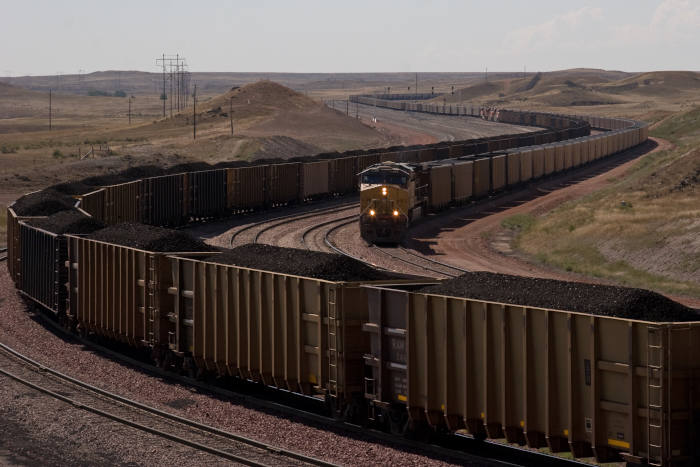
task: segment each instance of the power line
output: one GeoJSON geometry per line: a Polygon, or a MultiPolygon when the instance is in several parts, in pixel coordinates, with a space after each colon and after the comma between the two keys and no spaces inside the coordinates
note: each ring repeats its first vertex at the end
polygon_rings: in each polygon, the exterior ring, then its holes
{"type": "Polygon", "coordinates": [[[162,54],[161,58],[156,59],[157,66],[160,66],[162,74],[162,88],[160,97],[163,101],[163,117],[166,117],[166,101],[170,100],[170,116],[172,117],[175,111],[179,112],[186,107],[189,96],[189,88],[191,79],[190,74],[187,70],[187,64],[185,58],[178,54],[174,55],[170,55],[162,54]]]}

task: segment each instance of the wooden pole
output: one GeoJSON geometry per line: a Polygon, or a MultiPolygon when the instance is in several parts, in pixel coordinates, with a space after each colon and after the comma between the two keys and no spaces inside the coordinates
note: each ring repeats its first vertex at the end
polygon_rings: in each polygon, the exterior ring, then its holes
{"type": "Polygon", "coordinates": [[[196,139],[196,91],[197,87],[195,83],[194,87],[193,100],[193,139],[196,139]]]}

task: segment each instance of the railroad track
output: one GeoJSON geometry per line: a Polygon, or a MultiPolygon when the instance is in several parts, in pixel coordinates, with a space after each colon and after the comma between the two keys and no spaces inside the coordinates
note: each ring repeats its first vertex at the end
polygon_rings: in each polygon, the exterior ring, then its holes
{"type": "MultiPolygon", "coordinates": [[[[426,257],[402,246],[394,249],[379,247],[371,244],[370,248],[392,258],[394,260],[414,267],[422,271],[430,271],[436,273],[442,278],[446,277],[453,278],[463,274],[468,271],[464,269],[426,257]]],[[[336,231],[356,221],[356,216],[348,216],[348,220],[340,223],[327,231],[325,235],[324,242],[326,246],[336,253],[341,254],[362,262],[372,267],[384,270],[389,270],[366,260],[350,254],[333,243],[330,237],[336,231]]],[[[337,219],[323,223],[313,227],[309,230],[322,227],[344,219],[337,219]]]]}
{"type": "Polygon", "coordinates": [[[249,466],[296,465],[334,466],[334,464],[266,444],[190,420],[143,404],[106,391],[46,367],[0,342],[0,374],[42,393],[78,408],[122,424],[172,441],[229,461],[249,466]]]}
{"type": "Polygon", "coordinates": [[[391,248],[381,247],[373,245],[373,249],[395,260],[415,267],[421,270],[425,270],[430,271],[443,277],[453,278],[461,275],[468,271],[464,269],[441,262],[421,255],[404,247],[391,248]]]}
{"type": "Polygon", "coordinates": [[[296,221],[313,217],[357,205],[358,201],[350,201],[352,202],[341,203],[326,207],[320,207],[310,211],[306,210],[272,218],[264,218],[257,222],[253,222],[245,226],[233,233],[230,240],[230,244],[234,245],[235,241],[242,234],[264,225],[269,224],[255,234],[253,238],[253,243],[258,243],[262,234],[276,227],[296,221]]]}
{"type": "MultiPolygon", "coordinates": [[[[324,227],[337,223],[341,222],[341,225],[346,225],[356,220],[358,216],[357,212],[353,214],[336,219],[332,219],[312,226],[304,230],[301,238],[302,244],[307,250],[311,249],[307,243],[307,238],[310,233],[318,230],[324,227]]],[[[327,235],[324,238],[324,246],[329,247],[328,243],[325,242],[327,235]]]]}

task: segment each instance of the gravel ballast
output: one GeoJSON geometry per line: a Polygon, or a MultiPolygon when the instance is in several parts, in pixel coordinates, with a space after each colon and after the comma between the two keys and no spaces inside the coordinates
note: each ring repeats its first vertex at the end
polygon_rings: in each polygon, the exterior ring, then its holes
{"type": "Polygon", "coordinates": [[[87,237],[91,239],[149,251],[160,252],[200,252],[214,251],[215,249],[199,240],[192,237],[184,232],[165,228],[136,223],[121,223],[99,230],[87,237]]]}
{"type": "Polygon", "coordinates": [[[420,288],[418,292],[483,300],[523,306],[546,308],[599,315],[658,322],[671,321],[691,321],[700,320],[699,310],[694,310],[651,291],[641,289],[534,278],[484,272],[471,272],[456,278],[444,281],[437,285],[420,288]]]}
{"type": "Polygon", "coordinates": [[[246,244],[229,250],[225,250],[220,254],[207,257],[206,261],[222,264],[228,264],[257,269],[333,281],[373,281],[398,279],[396,275],[377,270],[351,258],[336,254],[259,244],[246,244]]]}
{"type": "Polygon", "coordinates": [[[76,209],[72,209],[59,212],[45,218],[35,219],[28,221],[29,225],[57,234],[63,234],[67,233],[74,234],[87,234],[92,233],[105,227],[104,223],[96,219],[86,215],[76,209]]]}

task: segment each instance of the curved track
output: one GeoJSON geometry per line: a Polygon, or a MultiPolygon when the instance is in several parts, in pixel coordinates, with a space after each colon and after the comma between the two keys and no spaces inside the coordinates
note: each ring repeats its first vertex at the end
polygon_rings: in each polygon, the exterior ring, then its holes
{"type": "Polygon", "coordinates": [[[114,394],[51,369],[25,356],[4,344],[0,343],[1,374],[35,390],[74,406],[105,418],[195,449],[229,461],[252,466],[281,465],[309,465],[332,466],[332,464],[290,451],[278,448],[183,418],[114,394]]]}

